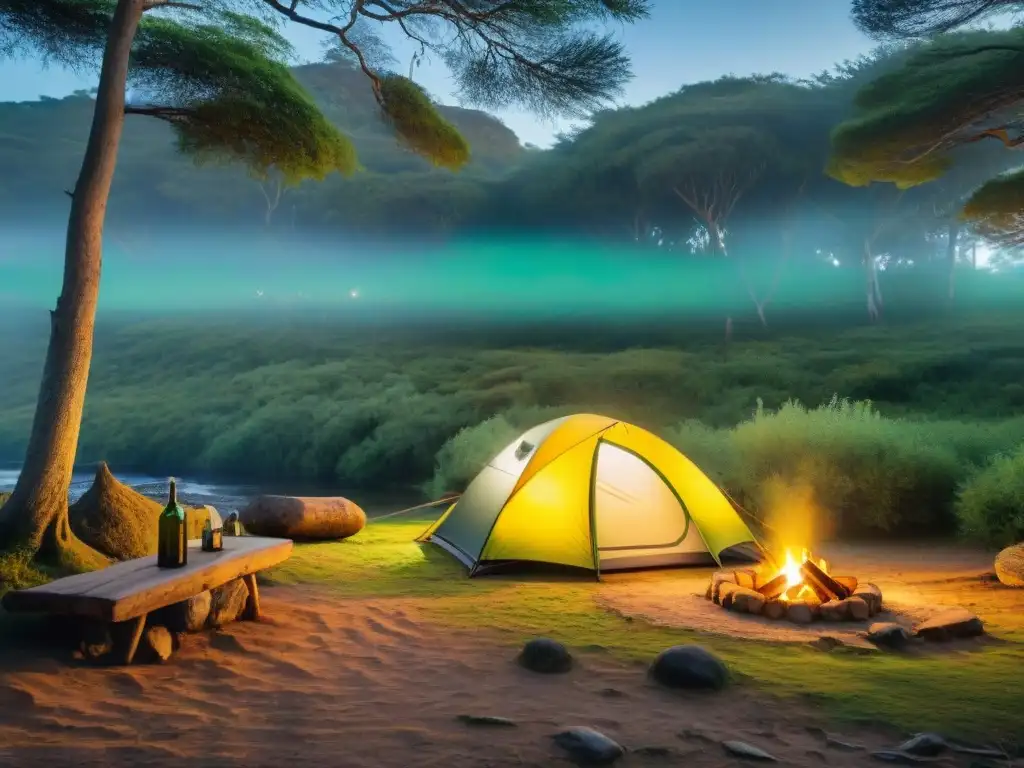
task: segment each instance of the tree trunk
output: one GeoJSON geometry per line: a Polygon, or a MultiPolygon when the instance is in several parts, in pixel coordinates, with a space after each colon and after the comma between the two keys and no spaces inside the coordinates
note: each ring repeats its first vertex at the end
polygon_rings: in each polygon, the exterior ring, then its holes
{"type": "Polygon", "coordinates": [[[948,297],[951,302],[955,297],[955,272],[957,257],[957,251],[958,241],[961,229],[961,225],[958,220],[952,219],[948,226],[947,252],[948,280],[948,297]]]}
{"type": "Polygon", "coordinates": [[[881,291],[878,280],[876,259],[873,253],[870,241],[865,241],[863,254],[866,277],[867,308],[870,320],[874,322],[880,318],[882,303],[881,291]]]}
{"type": "Polygon", "coordinates": [[[40,556],[69,566],[94,567],[106,559],[73,536],[68,522],[68,495],[78,441],[91,360],[102,259],[102,239],[106,208],[115,167],[124,120],[125,94],[130,51],[143,10],[141,0],[119,0],[113,15],[102,64],[94,115],[83,161],[72,199],[67,234],[62,289],[51,317],[51,330],[38,398],[24,464],[12,496],[0,512],[0,541],[5,547],[29,546],[40,556]]]}

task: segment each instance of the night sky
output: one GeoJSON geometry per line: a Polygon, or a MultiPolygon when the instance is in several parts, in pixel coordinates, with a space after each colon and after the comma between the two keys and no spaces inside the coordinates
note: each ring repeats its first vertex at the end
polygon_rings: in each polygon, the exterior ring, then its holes
{"type": "MultiPolygon", "coordinates": [[[[835,62],[858,56],[871,48],[871,43],[853,27],[849,17],[850,0],[721,0],[715,4],[686,0],[655,0],[653,14],[647,21],[613,30],[625,43],[633,59],[635,78],[627,87],[623,103],[642,104],[686,84],[724,75],[776,71],[802,77],[831,67],[835,62]]],[[[61,97],[77,89],[94,86],[94,77],[82,77],[54,68],[42,69],[38,61],[0,62],[0,101],[34,100],[41,95],[61,97]]],[[[517,110],[499,114],[523,141],[545,146],[568,123],[550,124],[517,110]]],[[[421,65],[416,78],[442,103],[457,104],[445,66],[437,61],[421,65]]],[[[324,36],[312,30],[293,25],[286,30],[302,60],[320,60],[324,36]]],[[[414,47],[387,25],[385,31],[403,71],[407,69],[414,47]]]]}

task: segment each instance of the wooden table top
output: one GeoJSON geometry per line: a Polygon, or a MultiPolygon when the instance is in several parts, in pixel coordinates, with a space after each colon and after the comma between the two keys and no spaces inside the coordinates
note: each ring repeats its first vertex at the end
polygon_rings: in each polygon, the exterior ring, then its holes
{"type": "Polygon", "coordinates": [[[126,621],[223,585],[231,580],[269,568],[286,560],[292,552],[293,542],[289,539],[248,536],[224,536],[222,552],[203,552],[199,540],[189,541],[188,562],[184,567],[170,569],[158,568],[156,555],[116,563],[100,570],[62,578],[41,586],[9,592],[4,596],[3,605],[8,611],[43,612],[84,616],[115,622],[126,621]]]}

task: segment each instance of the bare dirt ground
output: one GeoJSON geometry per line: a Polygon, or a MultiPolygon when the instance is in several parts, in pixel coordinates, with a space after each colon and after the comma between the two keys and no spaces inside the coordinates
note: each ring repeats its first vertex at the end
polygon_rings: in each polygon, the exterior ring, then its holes
{"type": "MultiPolygon", "coordinates": [[[[862,582],[872,582],[882,589],[885,610],[870,621],[893,621],[909,627],[948,608],[964,607],[984,619],[988,630],[997,633],[1000,627],[1019,625],[1024,606],[1024,591],[999,586],[985,576],[992,571],[992,554],[924,542],[919,545],[826,546],[814,554],[828,558],[834,574],[855,576],[862,582]]],[[[684,569],[608,578],[596,600],[603,608],[664,626],[684,628],[774,642],[808,642],[822,636],[832,636],[849,645],[870,647],[862,636],[869,622],[818,622],[804,626],[726,611],[703,598],[713,569],[684,569]]]]}
{"type": "MultiPolygon", "coordinates": [[[[829,744],[824,731],[814,730],[815,716],[796,703],[771,708],[749,691],[678,695],[648,684],[643,668],[587,655],[569,675],[548,677],[523,671],[514,662],[516,650],[488,636],[425,624],[408,604],[398,600],[338,600],[307,586],[266,588],[263,601],[271,621],[235,624],[225,631],[191,637],[169,665],[100,668],[69,665],[67,658],[42,659],[30,650],[6,654],[0,662],[0,766],[244,766],[248,768],[291,766],[459,767],[546,766],[565,764],[550,736],[566,725],[594,726],[633,750],[618,764],[628,766],[684,764],[698,768],[741,764],[723,751],[721,740],[739,739],[767,750],[788,766],[862,766],[868,758],[863,750],[848,751],[829,744]],[[466,725],[456,718],[463,714],[513,718],[517,727],[495,728],[466,725]]],[[[837,738],[869,748],[892,746],[899,735],[878,730],[850,730],[837,738]]]]}
{"type": "MultiPolygon", "coordinates": [[[[70,663],[67,654],[44,656],[35,648],[6,650],[0,657],[0,766],[153,767],[165,766],[275,768],[286,766],[489,768],[568,765],[550,737],[565,726],[594,726],[631,750],[618,766],[684,765],[702,768],[745,764],[724,752],[722,740],[740,740],[769,751],[781,764],[799,768],[861,766],[873,762],[867,751],[895,746],[904,734],[851,726],[828,739],[818,714],[795,700],[776,707],[764,695],[738,688],[708,695],[671,693],[649,684],[643,666],[623,664],[598,653],[585,654],[569,675],[548,677],[526,672],[515,663],[516,648],[490,634],[440,627],[423,620],[411,601],[339,598],[307,584],[264,589],[265,622],[235,624],[222,631],[190,637],[169,665],[98,668],[70,663]],[[497,716],[513,719],[515,727],[482,727],[461,723],[458,715],[497,716]],[[864,748],[844,749],[834,739],[864,748]]],[[[1001,612],[1019,611],[1024,594],[987,585],[979,577],[991,564],[985,557],[933,548],[860,550],[853,548],[823,552],[842,571],[879,584],[893,604],[912,606],[964,605],[998,626],[1001,612]]],[[[619,610],[686,627],[701,627],[707,602],[684,599],[702,589],[708,573],[678,570],[605,582],[596,598],[619,610]]],[[[783,625],[771,627],[715,609],[705,628],[770,639],[806,639],[806,629],[783,625]]],[[[971,756],[957,754],[942,765],[968,768],[971,756]]]]}

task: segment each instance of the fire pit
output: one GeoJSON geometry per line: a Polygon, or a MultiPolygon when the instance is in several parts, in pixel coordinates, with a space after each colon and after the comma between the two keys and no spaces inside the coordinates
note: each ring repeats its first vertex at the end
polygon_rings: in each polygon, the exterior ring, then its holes
{"type": "Polygon", "coordinates": [[[878,587],[869,583],[859,584],[855,577],[832,575],[825,559],[815,560],[805,548],[798,562],[787,548],[782,567],[762,566],[714,572],[705,597],[728,610],[757,615],[776,620],[785,619],[800,624],[808,624],[817,619],[828,621],[865,621],[882,609],[882,593],[878,587]]]}

